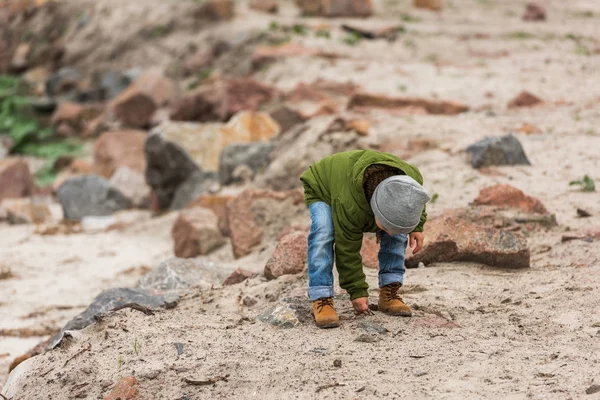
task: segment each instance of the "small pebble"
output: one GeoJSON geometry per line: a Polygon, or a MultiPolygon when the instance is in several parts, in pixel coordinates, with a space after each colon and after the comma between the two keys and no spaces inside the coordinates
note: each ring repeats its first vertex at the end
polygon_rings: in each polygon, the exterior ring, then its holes
{"type": "Polygon", "coordinates": [[[413,373],[413,375],[416,377],[420,377],[428,374],[427,373],[427,372],[422,370],[418,370],[413,373]]]}
{"type": "Polygon", "coordinates": [[[589,394],[594,394],[600,392],[600,385],[597,385],[595,384],[586,389],[586,394],[591,395],[589,394]]]}
{"type": "Polygon", "coordinates": [[[334,367],[339,368],[343,367],[342,366],[342,361],[339,359],[335,359],[333,363],[334,367]]]}
{"type": "Polygon", "coordinates": [[[425,268],[425,264],[423,262],[419,262],[418,264],[418,268],[425,268]]]}

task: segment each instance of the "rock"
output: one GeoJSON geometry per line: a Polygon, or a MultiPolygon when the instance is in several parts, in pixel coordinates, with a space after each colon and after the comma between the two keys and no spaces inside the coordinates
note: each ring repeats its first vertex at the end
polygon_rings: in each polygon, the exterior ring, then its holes
{"type": "Polygon", "coordinates": [[[418,98],[392,97],[381,95],[362,93],[357,93],[352,96],[348,104],[348,109],[373,108],[379,108],[395,110],[400,110],[404,109],[411,110],[417,109],[429,114],[440,115],[453,115],[462,113],[468,111],[469,107],[459,103],[447,101],[433,100],[418,98]]]}
{"type": "Polygon", "coordinates": [[[439,11],[443,8],[444,0],[413,0],[413,6],[417,8],[421,8],[428,9],[434,11],[439,11]]]}
{"type": "Polygon", "coordinates": [[[339,359],[335,359],[333,363],[334,367],[339,368],[343,367],[342,366],[342,360],[339,359]]]}
{"type": "Polygon", "coordinates": [[[278,2],[274,0],[251,0],[249,3],[249,8],[254,10],[263,12],[267,13],[276,14],[278,11],[278,2]]]}
{"type": "Polygon", "coordinates": [[[150,125],[151,118],[157,109],[157,105],[152,96],[151,96],[135,84],[133,84],[112,101],[109,107],[110,112],[116,120],[120,122],[123,127],[139,129],[146,128],[150,125]]]}
{"type": "Polygon", "coordinates": [[[407,258],[406,263],[407,268],[416,268],[421,261],[426,265],[433,263],[460,261],[482,263],[490,266],[510,269],[525,268],[530,267],[530,253],[526,238],[522,233],[500,230],[496,228],[482,225],[470,221],[460,212],[451,213],[451,212],[427,222],[425,231],[425,246],[421,252],[407,258]]]}
{"type": "Polygon", "coordinates": [[[269,115],[277,122],[281,130],[280,134],[284,133],[294,126],[298,124],[302,123],[306,120],[301,114],[289,107],[284,105],[277,105],[268,111],[269,115]]]}
{"type": "Polygon", "coordinates": [[[172,235],[174,242],[174,253],[176,257],[183,258],[189,258],[207,254],[223,245],[225,241],[218,227],[218,219],[214,212],[208,209],[198,207],[184,210],[180,213],[172,228],[172,235]]]}
{"type": "Polygon", "coordinates": [[[497,185],[488,187],[481,190],[478,197],[472,202],[477,205],[485,205],[505,207],[515,208],[525,212],[532,213],[547,214],[548,212],[543,204],[536,198],[524,194],[521,190],[509,185],[497,185]]]}
{"type": "Polygon", "coordinates": [[[230,196],[214,195],[203,195],[186,206],[189,208],[196,207],[204,207],[213,211],[217,216],[219,220],[219,228],[223,236],[229,237],[230,233],[228,222],[228,211],[227,204],[234,198],[230,196]]]}
{"type": "Polygon", "coordinates": [[[589,395],[592,394],[599,393],[600,391],[600,385],[594,384],[592,385],[586,389],[585,393],[589,395]]]}
{"type": "Polygon", "coordinates": [[[72,97],[79,91],[83,78],[78,70],[71,68],[62,68],[50,76],[46,82],[46,94],[51,97],[55,97],[69,95],[72,97]]]}
{"type": "Polygon", "coordinates": [[[296,4],[301,10],[303,15],[308,16],[339,17],[367,17],[372,15],[373,11],[372,1],[368,0],[296,0],[296,4]]]}
{"type": "Polygon", "coordinates": [[[117,211],[123,210],[131,207],[131,202],[120,192],[111,186],[104,178],[92,175],[80,176],[71,178],[61,185],[57,193],[60,202],[64,211],[65,218],[71,220],[80,220],[86,216],[105,216],[110,215],[117,211]]]}
{"type": "Polygon", "coordinates": [[[29,66],[29,55],[31,51],[31,45],[28,43],[20,43],[17,47],[14,53],[9,67],[11,72],[16,73],[20,73],[26,70],[29,66]]]}
{"type": "Polygon", "coordinates": [[[53,190],[56,192],[61,185],[69,179],[77,176],[88,175],[94,175],[94,166],[90,163],[84,160],[76,159],[71,162],[67,167],[62,169],[60,173],[55,180],[52,186],[53,190]]]}
{"type": "Polygon", "coordinates": [[[40,364],[40,359],[35,357],[32,357],[22,360],[11,368],[11,372],[2,388],[0,392],[4,397],[6,399],[17,399],[20,395],[25,387],[30,381],[30,377],[34,370],[38,368],[40,364]]]}
{"type": "Polygon", "coordinates": [[[116,384],[109,394],[104,397],[104,400],[136,400],[138,397],[138,391],[135,387],[137,384],[137,380],[135,377],[131,376],[123,378],[118,382],[116,384]]]}
{"type": "Polygon", "coordinates": [[[543,100],[532,94],[526,91],[522,91],[520,94],[508,103],[508,108],[532,107],[541,104],[543,104],[543,100]]]}
{"type": "Polygon", "coordinates": [[[387,333],[388,329],[381,325],[375,323],[367,319],[362,319],[357,325],[367,333],[371,333],[383,335],[387,333]]]}
{"type": "Polygon", "coordinates": [[[327,132],[332,132],[347,131],[352,130],[362,136],[367,136],[370,128],[370,122],[366,120],[362,119],[346,119],[338,116],[335,120],[333,120],[327,129],[327,132]]]}
{"type": "Polygon", "coordinates": [[[165,301],[163,296],[150,294],[148,291],[137,288],[113,288],[104,291],[99,294],[88,307],[87,309],[70,321],[62,328],[60,333],[54,336],[48,348],[53,349],[60,343],[66,331],[80,330],[96,322],[99,317],[122,305],[133,303],[152,309],[157,309],[165,307],[165,301]]]}
{"type": "Polygon", "coordinates": [[[428,372],[423,370],[417,370],[412,374],[416,377],[420,377],[424,376],[428,374],[428,372]]]}
{"type": "Polygon", "coordinates": [[[130,86],[135,80],[138,74],[134,69],[129,71],[122,72],[114,71],[107,71],[103,73],[99,79],[100,80],[99,87],[103,95],[103,98],[107,100],[111,100],[115,98],[130,86]]]}
{"type": "Polygon", "coordinates": [[[141,207],[146,208],[149,204],[150,192],[151,192],[150,188],[146,183],[143,173],[132,169],[126,166],[116,169],[109,181],[110,185],[119,191],[136,207],[141,207]]]}
{"type": "Polygon", "coordinates": [[[84,136],[86,129],[86,123],[91,120],[98,117],[102,111],[102,107],[91,105],[83,105],[69,102],[65,102],[60,104],[54,113],[51,120],[52,125],[56,127],[57,134],[64,137],[84,136]]]}
{"type": "Polygon", "coordinates": [[[250,279],[256,276],[257,274],[251,272],[243,269],[238,268],[234,271],[231,274],[223,283],[223,286],[226,286],[238,284],[245,281],[245,280],[250,279]]]}
{"type": "Polygon", "coordinates": [[[131,130],[124,130],[120,131],[110,132],[103,133],[95,144],[94,153],[94,160],[96,169],[103,177],[110,178],[119,167],[127,167],[135,171],[143,173],[146,168],[146,161],[144,155],[144,144],[147,138],[147,134],[143,131],[131,130]]]}
{"type": "Polygon", "coordinates": [[[0,202],[0,207],[6,211],[7,215],[7,219],[10,224],[28,224],[57,223],[62,220],[62,210],[60,205],[50,202],[45,199],[29,198],[23,199],[6,199],[0,202]]]}
{"type": "Polygon", "coordinates": [[[27,163],[22,159],[14,157],[7,157],[9,158],[0,159],[0,201],[9,198],[16,198],[27,197],[33,194],[35,190],[35,184],[27,163]]]}
{"type": "Polygon", "coordinates": [[[269,161],[269,156],[275,147],[275,143],[262,143],[243,143],[230,145],[223,150],[220,157],[219,166],[219,180],[222,185],[227,185],[239,181],[233,177],[236,168],[242,165],[248,166],[253,176],[262,169],[266,167],[269,161]]]}
{"type": "Polygon", "coordinates": [[[257,111],[260,107],[276,98],[278,94],[276,89],[262,84],[250,78],[231,80],[223,82],[217,82],[211,85],[204,86],[187,94],[174,105],[171,114],[171,119],[179,121],[197,121],[201,122],[218,121],[226,121],[239,111],[257,111]]]}
{"type": "Polygon", "coordinates": [[[200,19],[210,21],[216,21],[227,20],[233,18],[234,14],[234,5],[233,0],[209,0],[202,3],[193,13],[193,18],[200,19]]]}
{"type": "Polygon", "coordinates": [[[194,172],[191,176],[179,185],[175,191],[170,207],[170,210],[178,210],[183,208],[202,195],[206,193],[209,189],[217,180],[216,174],[209,172],[204,172],[199,170],[194,172]]]}
{"type": "Polygon", "coordinates": [[[179,96],[179,89],[174,81],[166,77],[159,71],[148,71],[134,81],[133,85],[143,93],[149,96],[154,102],[157,107],[163,107],[172,104],[179,96]]]}
{"type": "Polygon", "coordinates": [[[300,324],[300,322],[297,316],[295,311],[290,304],[284,303],[282,302],[271,307],[266,310],[258,317],[259,321],[281,328],[286,329],[294,328],[300,324]]]}
{"type": "Polygon", "coordinates": [[[576,212],[578,217],[583,218],[591,217],[592,215],[590,212],[586,210],[581,208],[577,208],[576,212]]]}
{"type": "Polygon", "coordinates": [[[181,185],[195,173],[201,172],[199,168],[182,147],[172,142],[164,139],[162,135],[158,133],[153,133],[147,137],[144,147],[146,157],[147,167],[145,175],[146,181],[152,189],[156,198],[157,204],[160,209],[169,209],[176,194],[177,189],[181,185]]]}
{"type": "Polygon", "coordinates": [[[382,340],[381,336],[374,334],[370,333],[372,334],[362,334],[358,336],[355,340],[355,342],[370,343],[374,343],[378,342],[382,340]]]}
{"type": "Polygon", "coordinates": [[[236,198],[228,204],[228,223],[231,233],[233,252],[237,259],[251,253],[253,248],[261,243],[263,239],[276,238],[278,234],[291,225],[294,218],[304,218],[306,214],[302,192],[298,190],[283,192],[275,192],[267,190],[253,189],[247,189],[236,198]]]}
{"type": "Polygon", "coordinates": [[[139,288],[159,293],[174,291],[184,291],[191,288],[209,289],[214,285],[220,285],[232,270],[226,270],[213,262],[189,259],[172,258],[161,263],[150,272],[142,277],[138,285],[139,288]]]}
{"type": "Polygon", "coordinates": [[[280,239],[276,246],[273,254],[266,264],[264,272],[265,276],[269,279],[275,279],[283,275],[296,274],[300,273],[304,270],[307,261],[308,247],[307,234],[300,232],[293,232],[280,239]]]}
{"type": "Polygon", "coordinates": [[[257,301],[256,298],[249,296],[245,296],[243,300],[243,305],[247,307],[251,307],[257,304],[258,303],[258,299],[257,301]]]}
{"type": "Polygon", "coordinates": [[[536,3],[528,3],[524,14],[522,18],[525,21],[546,21],[546,12],[544,8],[540,5],[536,3]]]}
{"type": "Polygon", "coordinates": [[[361,253],[363,266],[373,269],[379,269],[379,264],[378,255],[380,247],[375,237],[370,236],[365,234],[363,237],[363,241],[361,249],[361,253]]]}
{"type": "Polygon", "coordinates": [[[478,168],[497,165],[531,165],[525,153],[521,144],[517,138],[510,134],[505,136],[487,137],[468,147],[466,150],[470,155],[473,168],[478,168]]]}

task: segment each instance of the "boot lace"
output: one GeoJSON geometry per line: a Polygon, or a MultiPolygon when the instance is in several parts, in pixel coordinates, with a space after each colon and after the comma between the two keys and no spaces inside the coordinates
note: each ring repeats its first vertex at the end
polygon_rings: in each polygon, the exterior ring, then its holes
{"type": "Polygon", "coordinates": [[[395,299],[399,300],[403,302],[403,299],[399,296],[398,292],[402,284],[398,283],[394,283],[387,286],[386,287],[386,292],[387,300],[390,301],[395,299]]]}
{"type": "Polygon", "coordinates": [[[319,302],[317,305],[317,309],[320,313],[324,307],[327,306],[334,308],[333,307],[333,299],[331,298],[322,298],[318,300],[319,302]]]}

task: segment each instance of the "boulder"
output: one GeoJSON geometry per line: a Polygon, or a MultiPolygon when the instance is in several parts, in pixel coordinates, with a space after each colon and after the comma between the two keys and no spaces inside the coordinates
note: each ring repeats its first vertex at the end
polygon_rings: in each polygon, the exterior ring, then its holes
{"type": "Polygon", "coordinates": [[[531,213],[547,214],[548,212],[542,202],[538,199],[527,195],[520,190],[512,186],[498,184],[482,189],[477,197],[472,204],[479,205],[484,205],[506,207],[519,209],[524,212],[531,213]]]}
{"type": "Polygon", "coordinates": [[[307,261],[308,243],[306,233],[300,232],[293,232],[281,238],[276,246],[273,254],[266,264],[264,271],[265,276],[269,279],[275,279],[283,275],[296,274],[300,273],[304,270],[307,261]]]}
{"type": "Polygon", "coordinates": [[[226,286],[238,284],[243,282],[248,279],[250,279],[256,276],[256,274],[252,272],[239,268],[234,271],[231,274],[223,283],[223,286],[226,286]]]}
{"type": "Polygon", "coordinates": [[[538,105],[543,104],[543,100],[536,96],[526,91],[522,91],[520,94],[508,103],[508,108],[532,107],[538,105]]]}
{"type": "Polygon", "coordinates": [[[211,85],[204,86],[187,94],[174,104],[171,114],[171,119],[179,121],[196,121],[200,122],[219,121],[226,121],[238,112],[247,110],[256,111],[263,105],[271,101],[277,97],[278,93],[276,89],[262,84],[251,78],[232,80],[222,82],[217,82],[211,85]]]}
{"type": "Polygon", "coordinates": [[[478,168],[497,165],[531,165],[519,140],[511,134],[499,137],[487,137],[472,145],[466,149],[471,158],[471,163],[474,168],[478,168]]]}
{"type": "Polygon", "coordinates": [[[153,115],[157,109],[157,105],[152,96],[138,86],[133,84],[112,101],[109,107],[110,113],[124,128],[131,128],[138,129],[147,128],[150,124],[153,115]]]}
{"type": "Polygon", "coordinates": [[[7,219],[10,224],[27,224],[58,223],[62,220],[63,214],[61,206],[46,199],[30,198],[23,198],[19,199],[6,199],[0,202],[0,207],[7,213],[7,219]]]}
{"type": "Polygon", "coordinates": [[[233,198],[232,196],[214,195],[202,195],[187,206],[188,208],[199,207],[203,207],[212,210],[217,216],[219,221],[218,224],[222,235],[228,237],[230,234],[228,223],[228,210],[227,205],[233,198]]]}
{"type": "Polygon", "coordinates": [[[107,180],[99,176],[91,175],[81,176],[71,178],[61,185],[57,193],[60,202],[63,208],[65,218],[71,220],[80,220],[86,216],[105,216],[110,215],[117,211],[123,210],[131,207],[131,201],[115,188],[111,187],[107,180]]]}
{"type": "Polygon", "coordinates": [[[146,161],[144,155],[144,145],[147,135],[145,131],[129,130],[121,130],[123,131],[107,132],[103,133],[95,144],[94,153],[94,159],[96,171],[106,178],[110,178],[119,167],[127,167],[142,174],[146,168],[146,161]]]}
{"type": "Polygon", "coordinates": [[[308,16],[339,17],[367,17],[373,14],[373,8],[371,0],[296,0],[296,4],[301,10],[303,15],[308,16]]]}
{"type": "Polygon", "coordinates": [[[160,293],[174,291],[184,291],[191,288],[209,289],[214,285],[220,285],[232,271],[227,270],[213,262],[190,259],[173,258],[165,261],[160,264],[147,274],[142,277],[138,285],[139,288],[160,293]]]}
{"type": "Polygon", "coordinates": [[[502,230],[492,227],[482,225],[464,218],[460,213],[449,213],[427,222],[425,231],[425,246],[418,254],[407,257],[406,264],[407,268],[416,268],[421,261],[426,265],[433,263],[459,261],[474,262],[496,267],[511,269],[526,268],[530,266],[530,253],[526,238],[522,233],[502,230]]]}
{"type": "Polygon", "coordinates": [[[274,14],[278,12],[279,6],[278,2],[273,0],[251,0],[249,3],[249,8],[257,11],[274,14]]]}
{"type": "Polygon", "coordinates": [[[540,5],[536,3],[528,3],[524,14],[522,18],[525,21],[546,21],[546,12],[544,8],[540,5]]]}
{"type": "Polygon", "coordinates": [[[0,159],[0,201],[7,198],[18,198],[31,196],[35,190],[35,184],[27,163],[22,159],[18,158],[8,157],[9,158],[0,159]]]}
{"type": "Polygon", "coordinates": [[[149,205],[150,191],[151,191],[145,180],[144,174],[138,171],[132,169],[126,166],[116,169],[109,181],[110,185],[121,192],[126,198],[130,200],[133,205],[137,207],[146,207],[149,205]]]}
{"type": "Polygon", "coordinates": [[[243,143],[230,145],[223,150],[220,157],[219,166],[219,179],[221,184],[226,185],[240,181],[234,177],[234,172],[239,166],[244,165],[248,167],[254,175],[269,164],[269,156],[275,147],[275,143],[262,143],[243,143]]]}
{"type": "Polygon", "coordinates": [[[435,11],[439,11],[443,8],[444,2],[444,0],[413,0],[413,6],[417,8],[429,9],[430,10],[435,11]]]}
{"type": "Polygon", "coordinates": [[[159,209],[169,209],[179,187],[196,173],[201,173],[200,169],[189,156],[186,151],[177,144],[164,139],[162,135],[158,133],[153,133],[147,137],[144,148],[146,158],[147,168],[145,173],[146,181],[152,189],[159,209]]]}
{"type": "Polygon", "coordinates": [[[161,295],[151,295],[148,291],[137,288],[113,288],[101,292],[84,311],[66,324],[57,335],[54,336],[48,348],[52,349],[58,345],[62,339],[65,331],[80,330],[96,322],[99,317],[118,307],[128,304],[133,303],[152,309],[158,309],[167,307],[169,302],[161,295]]]}
{"type": "Polygon", "coordinates": [[[459,103],[448,101],[423,99],[419,98],[393,97],[381,95],[364,93],[356,93],[351,98],[348,104],[348,109],[359,109],[378,108],[394,110],[403,110],[422,112],[437,115],[454,115],[463,113],[469,110],[468,106],[459,103]]]}
{"type": "Polygon", "coordinates": [[[169,121],[163,123],[154,129],[152,133],[159,133],[167,140],[176,143],[187,152],[194,162],[204,170],[217,172],[219,168],[219,157],[224,148],[235,143],[248,143],[268,140],[278,135],[280,130],[279,126],[267,113],[241,112],[233,117],[227,124],[213,123],[186,123],[169,121]]]}
{"type": "Polygon", "coordinates": [[[209,253],[223,245],[225,241],[218,226],[218,218],[215,213],[208,209],[199,207],[182,210],[172,228],[172,235],[174,242],[174,253],[177,258],[190,258],[209,253]]]}
{"type": "Polygon", "coordinates": [[[231,233],[233,252],[237,259],[251,253],[254,247],[260,244],[263,240],[274,239],[285,229],[292,225],[295,220],[307,218],[307,211],[304,205],[302,192],[298,190],[293,190],[286,192],[274,192],[269,190],[247,189],[236,198],[228,204],[228,223],[231,233]]]}

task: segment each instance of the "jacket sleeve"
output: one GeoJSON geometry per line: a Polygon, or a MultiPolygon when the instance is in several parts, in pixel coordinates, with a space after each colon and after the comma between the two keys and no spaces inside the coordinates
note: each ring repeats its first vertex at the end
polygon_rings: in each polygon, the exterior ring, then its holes
{"type": "Polygon", "coordinates": [[[414,232],[423,232],[424,228],[424,225],[427,220],[427,217],[426,204],[423,209],[423,211],[421,215],[419,224],[417,226],[413,231],[414,232]]]}
{"type": "Polygon", "coordinates": [[[350,223],[351,219],[345,214],[345,210],[340,205],[338,199],[334,203],[333,221],[334,225],[335,249],[336,264],[339,274],[340,286],[347,291],[350,295],[351,300],[362,297],[368,297],[368,285],[363,271],[362,258],[360,252],[362,246],[363,234],[361,229],[354,226],[350,223]]]}

